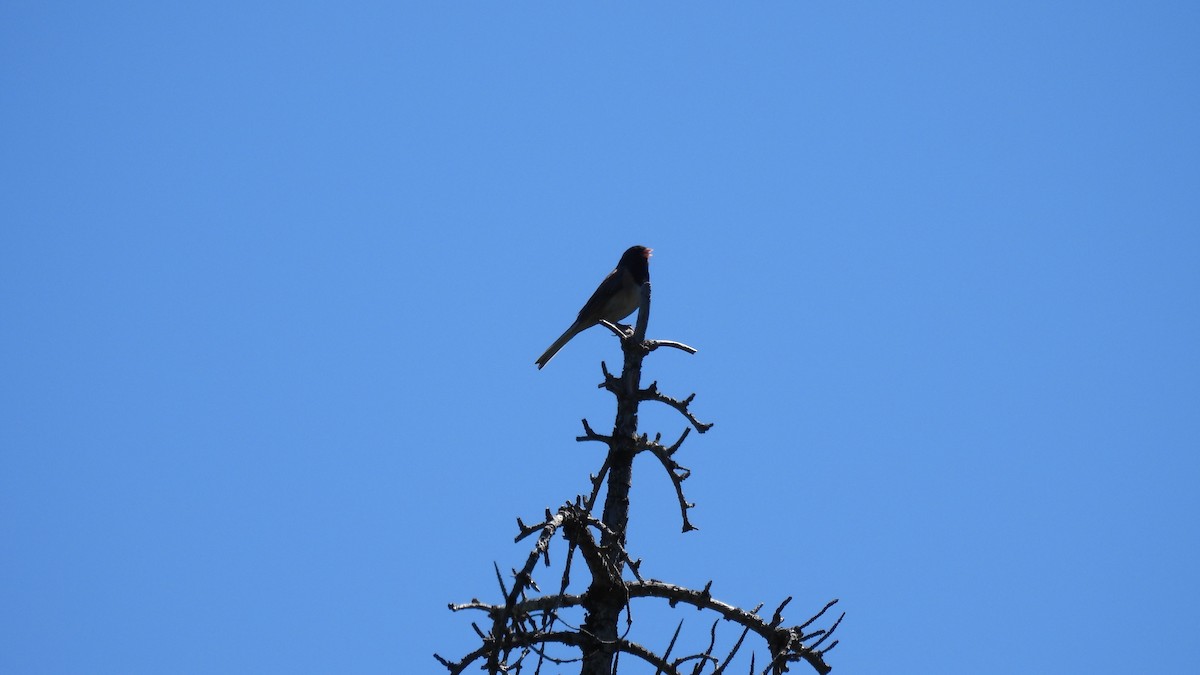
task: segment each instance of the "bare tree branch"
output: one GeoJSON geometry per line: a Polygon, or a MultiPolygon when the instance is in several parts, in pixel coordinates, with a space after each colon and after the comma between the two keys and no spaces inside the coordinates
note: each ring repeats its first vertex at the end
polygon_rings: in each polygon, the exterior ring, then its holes
{"type": "Polygon", "coordinates": [[[599,434],[593,431],[586,419],[583,419],[582,422],[585,432],[584,436],[576,436],[576,442],[595,441],[603,442],[611,447],[614,441],[613,437],[599,434]]]}
{"type": "MultiPolygon", "coordinates": [[[[493,649],[501,649],[508,650],[540,644],[555,643],[584,648],[593,646],[597,638],[584,632],[566,631],[543,633],[514,635],[502,645],[485,645],[467,655],[461,661],[451,662],[435,653],[434,657],[454,675],[462,673],[475,661],[487,655],[493,649]]],[[[676,667],[645,647],[635,642],[619,639],[605,645],[614,650],[632,655],[654,666],[667,675],[679,675],[676,667]]]]}
{"type": "Polygon", "coordinates": [[[599,324],[607,328],[617,337],[622,340],[625,340],[632,336],[633,332],[633,327],[617,323],[610,322],[604,319],[600,319],[599,324]]]}
{"type": "Polygon", "coordinates": [[[690,470],[678,464],[672,457],[690,431],[690,426],[684,430],[679,440],[670,448],[663,447],[658,441],[649,441],[644,438],[640,439],[639,447],[649,451],[659,460],[671,479],[675,489],[680,507],[683,533],[698,529],[689,520],[688,511],[695,506],[694,503],[688,502],[684,495],[682,484],[690,475],[690,470]]]}
{"type": "MultiPolygon", "coordinates": [[[[820,673],[827,673],[830,669],[823,659],[823,655],[828,649],[820,651],[815,648],[837,628],[841,618],[829,629],[819,631],[808,636],[804,635],[804,629],[822,616],[837,600],[830,602],[815,615],[797,626],[783,627],[782,609],[790,602],[791,597],[781,603],[769,621],[757,613],[762,604],[748,611],[712,597],[710,581],[701,591],[655,580],[641,580],[626,583],[624,587],[630,600],[655,598],[666,601],[673,606],[682,603],[700,610],[710,610],[719,614],[721,619],[732,622],[760,636],[770,645],[774,645],[775,662],[783,663],[794,660],[804,660],[820,673]],[[802,638],[825,636],[813,645],[804,645],[802,638]]],[[[557,595],[529,599],[514,606],[511,611],[517,615],[526,615],[551,609],[582,605],[583,597],[579,595],[557,595]]],[[[492,614],[505,611],[504,607],[474,601],[450,606],[452,610],[476,609],[492,614]]],[[[668,655],[675,642],[674,638],[667,651],[668,655]]]]}
{"type": "Polygon", "coordinates": [[[750,630],[749,626],[746,626],[736,642],[726,657],[719,665],[712,675],[721,675],[732,662],[743,643],[750,630]]]}
{"type": "Polygon", "coordinates": [[[689,406],[695,397],[694,393],[682,400],[672,398],[660,392],[657,385],[657,381],[653,381],[650,386],[638,392],[639,400],[646,401],[654,401],[666,404],[680,412],[701,434],[712,428],[713,423],[702,423],[689,411],[689,406]]]}
{"type": "MultiPolygon", "coordinates": [[[[626,587],[630,598],[657,597],[676,603],[688,604],[700,609],[710,609],[719,613],[725,619],[748,628],[765,639],[777,656],[785,661],[802,659],[809,663],[818,673],[827,673],[831,669],[823,660],[822,653],[804,645],[799,639],[803,631],[800,626],[789,628],[773,626],[758,615],[714,599],[709,592],[710,584],[700,591],[653,580],[637,582],[630,582],[626,587]]],[[[817,617],[813,617],[805,625],[809,625],[817,617]]],[[[828,605],[821,613],[834,604],[836,600],[828,605]]]]}
{"type": "Polygon", "coordinates": [[[699,351],[697,349],[677,341],[661,340],[649,340],[644,343],[648,352],[652,352],[661,347],[668,347],[678,349],[693,355],[699,351]]]}
{"type": "MultiPolygon", "coordinates": [[[[681,619],[677,626],[667,647],[662,656],[663,660],[665,661],[669,659],[670,655],[676,644],[683,624],[683,619],[681,619]]],[[[657,670],[656,671],[655,675],[661,675],[661,669],[657,670]]]]}
{"type": "MultiPolygon", "coordinates": [[[[751,633],[764,641],[770,654],[762,675],[781,675],[794,662],[804,662],[822,675],[831,671],[823,656],[839,644],[832,636],[846,614],[842,614],[826,629],[809,630],[838,600],[832,601],[802,624],[786,627],[783,612],[793,598],[783,599],[769,619],[759,614],[762,603],[747,611],[713,598],[711,581],[698,590],[642,578],[639,560],[633,560],[625,546],[633,459],[642,452],[652,453],[669,475],[679,503],[683,532],[694,530],[682,484],[692,473],[674,458],[693,428],[703,434],[714,424],[700,422],[690,410],[695,394],[679,400],[660,392],[657,381],[640,389],[642,359],[662,346],[695,353],[696,349],[677,341],[646,339],[652,289],[647,281],[641,288],[641,306],[634,326],[601,322],[620,339],[625,363],[618,377],[601,361],[603,380],[598,386],[614,394],[618,406],[611,435],[599,434],[583,419],[583,433],[575,440],[601,442],[608,448],[599,472],[589,476],[590,491],[560,506],[555,513],[546,509],[541,523],[527,524],[518,517],[516,542],[538,535],[521,568],[511,570],[511,581],[493,564],[502,602],[488,603],[473,597],[469,602],[447,605],[454,612],[475,610],[486,614],[491,625],[487,631],[471,623],[481,645],[456,662],[433,655],[453,675],[474,666],[494,675],[523,672],[535,659],[534,675],[540,675],[544,664],[580,663],[581,675],[613,675],[623,653],[655,666],[657,675],[680,675],[682,665],[691,664],[690,675],[725,675],[751,633]],[[693,653],[673,656],[680,646],[682,619],[661,655],[630,639],[634,602],[661,601],[674,608],[681,604],[714,614],[706,646],[693,653]],[[689,422],[673,445],[664,446],[661,432],[650,437],[638,431],[638,405],[645,400],[661,403],[678,411],[689,422]],[[543,596],[534,575],[539,559],[550,568],[550,548],[556,534],[561,534],[566,546],[557,592],[543,596]],[[718,625],[724,620],[742,628],[723,658],[716,657],[718,625]],[[590,581],[584,593],[568,593],[577,551],[590,581]],[[600,518],[593,511],[604,486],[608,489],[600,518]],[[617,632],[623,614],[624,632],[617,632]]],[[[751,649],[748,671],[753,674],[760,665],[751,649]]]]}

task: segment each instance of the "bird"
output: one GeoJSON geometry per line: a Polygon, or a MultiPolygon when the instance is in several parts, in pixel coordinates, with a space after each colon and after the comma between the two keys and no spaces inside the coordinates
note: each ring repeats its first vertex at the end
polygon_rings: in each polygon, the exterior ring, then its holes
{"type": "Polygon", "coordinates": [[[648,265],[652,250],[644,246],[637,245],[629,248],[622,255],[615,268],[607,275],[584,305],[573,323],[535,362],[539,370],[545,366],[566,343],[579,333],[605,320],[614,323],[630,315],[640,304],[640,287],[650,279],[648,265]]]}

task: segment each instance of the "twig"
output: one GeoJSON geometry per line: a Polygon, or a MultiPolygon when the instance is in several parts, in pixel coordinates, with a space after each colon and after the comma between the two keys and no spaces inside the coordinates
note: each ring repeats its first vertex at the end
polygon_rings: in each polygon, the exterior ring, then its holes
{"type": "Polygon", "coordinates": [[[779,626],[783,620],[782,611],[791,601],[793,597],[789,596],[784,599],[774,612],[773,617],[769,625],[773,628],[779,626]]]}
{"type": "MultiPolygon", "coordinates": [[[[533,634],[513,635],[501,645],[485,645],[472,652],[457,662],[451,662],[436,654],[435,658],[454,675],[462,673],[474,662],[492,650],[521,648],[536,644],[556,643],[578,647],[591,646],[598,639],[582,631],[558,631],[553,632],[533,634]]],[[[679,675],[678,670],[659,656],[638,643],[626,640],[617,640],[604,644],[613,649],[637,657],[654,666],[667,675],[679,675]]]]}
{"type": "Polygon", "coordinates": [[[621,324],[610,322],[604,319],[600,319],[599,324],[612,331],[614,335],[622,340],[628,339],[632,334],[633,330],[632,328],[621,324]]]}
{"type": "Polygon", "coordinates": [[[631,599],[637,598],[656,597],[664,599],[671,603],[685,603],[700,609],[708,609],[718,612],[724,618],[749,629],[762,637],[773,650],[777,647],[785,660],[804,660],[821,675],[828,673],[831,669],[824,661],[821,653],[802,643],[798,638],[797,628],[772,627],[764,618],[713,598],[708,590],[711,585],[700,591],[653,580],[628,582],[626,588],[631,599]]]}
{"type": "Polygon", "coordinates": [[[660,392],[657,385],[657,381],[653,381],[650,386],[638,392],[639,401],[654,401],[663,403],[677,410],[702,434],[712,427],[713,423],[702,423],[690,412],[689,406],[695,397],[694,393],[682,400],[672,398],[660,392]]]}
{"type": "MultiPolygon", "coordinates": [[[[683,619],[681,619],[665,651],[662,656],[664,661],[668,660],[680,634],[683,623],[683,619]]],[[[657,669],[655,675],[661,675],[661,669],[657,669]]]]}
{"type": "Polygon", "coordinates": [[[599,434],[592,430],[586,418],[581,421],[585,431],[585,435],[576,437],[576,442],[595,441],[603,442],[611,447],[614,441],[613,437],[599,434]]]}
{"type": "Polygon", "coordinates": [[[643,343],[648,353],[660,347],[669,347],[681,350],[691,354],[696,354],[699,350],[681,342],[665,340],[650,340],[643,343]]]}
{"type": "Polygon", "coordinates": [[[739,650],[750,630],[749,626],[746,626],[726,657],[718,666],[712,675],[721,675],[733,660],[739,650]]]}
{"type": "Polygon", "coordinates": [[[688,510],[696,505],[687,501],[683,491],[682,484],[690,475],[690,470],[678,464],[672,456],[687,435],[688,428],[672,448],[666,448],[656,441],[647,441],[644,437],[640,440],[639,447],[649,451],[657,457],[671,479],[677,495],[677,500],[680,506],[682,525],[682,533],[697,530],[688,517],[688,510]]]}

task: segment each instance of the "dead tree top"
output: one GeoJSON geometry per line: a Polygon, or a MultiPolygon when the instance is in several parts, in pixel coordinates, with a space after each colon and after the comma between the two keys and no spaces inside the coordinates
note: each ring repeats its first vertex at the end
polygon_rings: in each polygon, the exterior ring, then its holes
{"type": "Polygon", "coordinates": [[[678,341],[645,339],[652,294],[649,281],[641,286],[641,303],[634,327],[601,322],[620,338],[625,361],[620,376],[613,375],[602,361],[602,388],[614,394],[618,406],[612,434],[598,434],[584,418],[578,442],[601,442],[608,448],[599,472],[590,476],[591,490],[552,511],[548,508],[539,523],[528,525],[518,517],[516,542],[538,535],[523,565],[506,576],[494,565],[502,601],[489,603],[478,600],[448,605],[452,611],[481,611],[487,621],[471,624],[481,642],[479,647],[456,661],[434,656],[453,675],[480,668],[494,675],[525,670],[539,675],[544,667],[578,663],[581,675],[614,675],[622,655],[644,662],[665,675],[719,675],[728,671],[750,633],[765,642],[767,657],[761,664],[751,652],[749,674],[776,675],[788,671],[791,664],[804,662],[819,674],[831,672],[824,656],[839,643],[830,639],[845,613],[826,628],[812,628],[838,601],[833,600],[799,624],[785,625],[783,611],[792,598],[783,600],[769,617],[759,614],[762,604],[746,611],[712,596],[711,581],[700,591],[640,576],[641,561],[632,558],[625,545],[633,458],[644,452],[651,453],[667,473],[678,497],[683,533],[697,529],[688,518],[693,504],[685,498],[683,483],[692,473],[674,459],[692,429],[704,434],[714,425],[700,421],[690,410],[695,394],[679,399],[663,394],[655,381],[643,389],[640,384],[643,357],[663,346],[694,354],[697,350],[678,341]],[[629,638],[633,623],[632,600],[660,600],[675,608],[681,604],[714,614],[707,648],[675,656],[683,624],[681,620],[667,646],[659,652],[629,638]],[[688,424],[672,444],[664,445],[661,434],[638,433],[637,414],[640,402],[658,402],[677,410],[688,424]],[[560,534],[567,544],[557,592],[544,595],[533,577],[539,561],[550,568],[552,540],[560,534]],[[568,593],[572,568],[577,553],[591,581],[583,593],[568,593]],[[740,635],[724,653],[715,654],[719,623],[740,627],[740,635]],[[603,486],[608,489],[600,518],[593,511],[603,486]],[[582,621],[572,622],[567,613],[582,610],[582,621]]]}

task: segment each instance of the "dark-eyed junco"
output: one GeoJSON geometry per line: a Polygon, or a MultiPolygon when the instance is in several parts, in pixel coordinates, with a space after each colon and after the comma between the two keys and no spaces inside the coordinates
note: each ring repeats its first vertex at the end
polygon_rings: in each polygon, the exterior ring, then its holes
{"type": "Polygon", "coordinates": [[[640,305],[640,286],[649,280],[648,263],[652,250],[643,246],[633,246],[624,252],[615,269],[608,274],[582,308],[575,322],[535,361],[539,369],[545,366],[564,345],[580,332],[597,324],[603,319],[614,323],[630,315],[640,305]]]}

